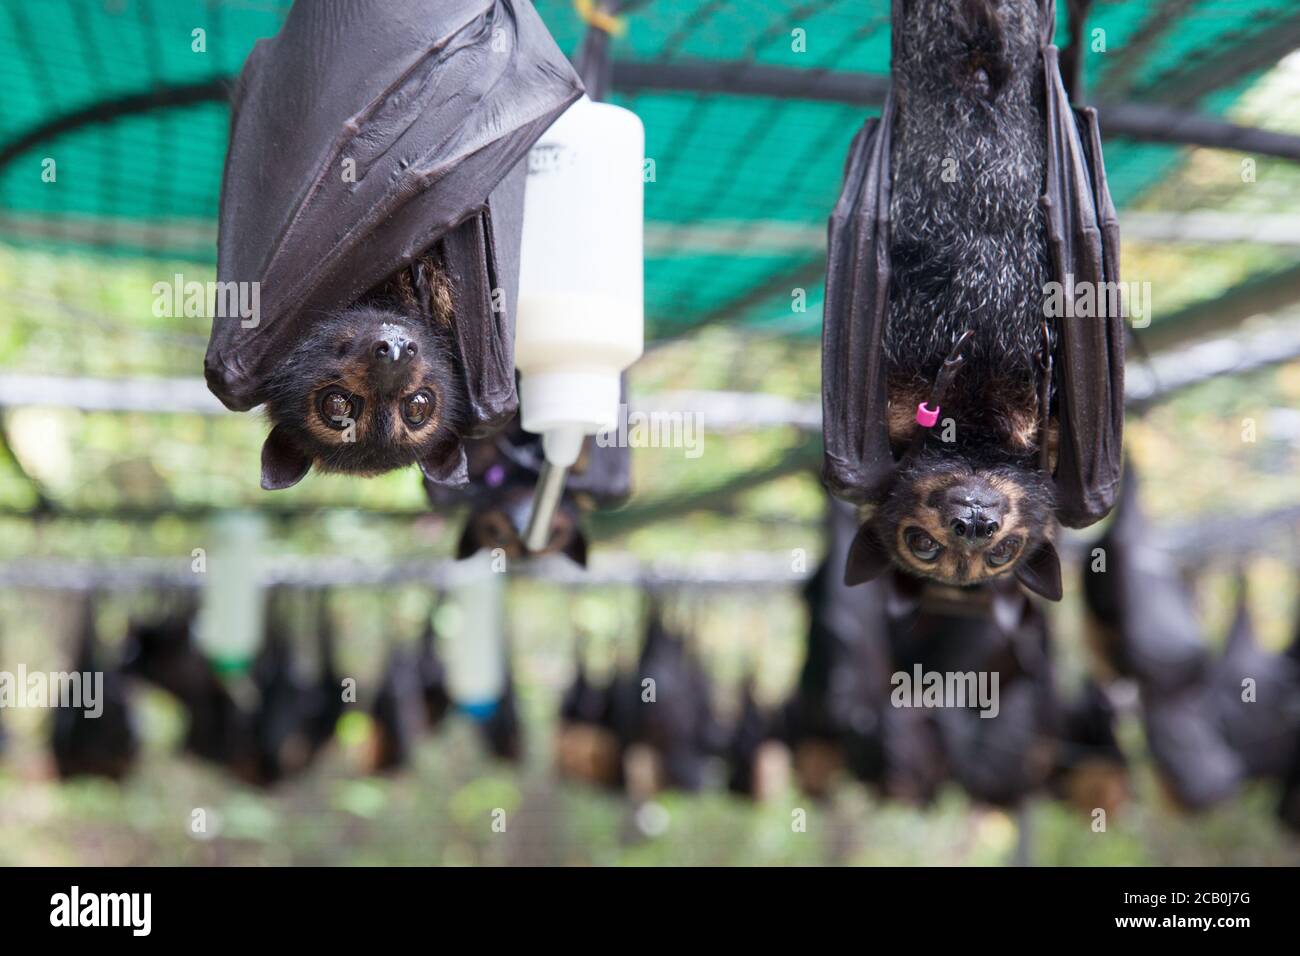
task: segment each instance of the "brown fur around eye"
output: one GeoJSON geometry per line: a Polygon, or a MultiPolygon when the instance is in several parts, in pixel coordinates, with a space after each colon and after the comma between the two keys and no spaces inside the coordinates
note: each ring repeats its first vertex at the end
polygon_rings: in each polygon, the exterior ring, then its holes
{"type": "MultiPolygon", "coordinates": [[[[946,547],[934,562],[923,562],[914,555],[906,540],[907,531],[918,527],[937,542],[943,542],[946,531],[936,517],[937,513],[933,509],[923,508],[916,513],[902,519],[897,529],[895,551],[907,568],[922,576],[931,577],[962,586],[980,584],[1001,576],[1013,570],[1017,560],[1024,551],[1023,543],[1010,561],[996,568],[988,566],[982,554],[966,555],[946,547]]],[[[988,548],[995,548],[1006,539],[1017,536],[1024,540],[1024,530],[1015,516],[1014,504],[1005,521],[1005,530],[992,539],[988,548]]]]}
{"type": "Polygon", "coordinates": [[[868,518],[895,565],[920,577],[960,587],[977,585],[1014,573],[1021,559],[1050,536],[1050,487],[1042,476],[1011,463],[976,465],[943,449],[930,448],[899,477],[891,495],[868,518]],[[923,561],[908,544],[909,532],[922,531],[942,549],[932,561],[923,561]],[[1008,560],[996,566],[989,565],[989,558],[1011,541],[1015,549],[1008,560]],[[977,537],[972,522],[982,527],[977,537]]]}

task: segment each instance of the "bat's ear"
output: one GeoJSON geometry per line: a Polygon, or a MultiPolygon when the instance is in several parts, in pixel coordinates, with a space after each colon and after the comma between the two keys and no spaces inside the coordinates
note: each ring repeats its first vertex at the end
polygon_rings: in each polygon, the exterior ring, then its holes
{"type": "Polygon", "coordinates": [[[428,480],[436,485],[451,487],[462,487],[468,484],[468,465],[464,445],[458,440],[450,448],[440,447],[435,449],[418,463],[423,474],[428,480]]]}
{"type": "Polygon", "coordinates": [[[267,437],[261,450],[261,488],[268,490],[282,490],[296,485],[311,470],[312,458],[297,445],[283,425],[275,425],[267,437]]]}
{"type": "Polygon", "coordinates": [[[1018,581],[1029,590],[1051,601],[1059,601],[1062,596],[1062,584],[1059,558],[1055,549],[1050,541],[1044,540],[1016,566],[1015,575],[1018,581]]]}
{"type": "Polygon", "coordinates": [[[588,543],[584,534],[579,528],[575,527],[569,542],[563,550],[564,554],[581,567],[586,568],[587,564],[588,543]]]}
{"type": "Polygon", "coordinates": [[[868,522],[861,526],[850,546],[845,567],[844,582],[846,586],[853,586],[875,579],[890,566],[890,556],[879,539],[872,524],[868,522]]]}

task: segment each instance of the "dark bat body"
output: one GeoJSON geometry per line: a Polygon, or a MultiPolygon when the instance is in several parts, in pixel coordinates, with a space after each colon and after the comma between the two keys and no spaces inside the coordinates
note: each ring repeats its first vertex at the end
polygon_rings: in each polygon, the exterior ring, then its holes
{"type": "Polygon", "coordinates": [[[424,723],[424,702],[416,668],[409,652],[395,646],[389,653],[371,707],[372,726],[366,763],[371,773],[390,773],[404,769],[410,764],[415,746],[424,723]]]}
{"type": "Polygon", "coordinates": [[[481,550],[500,551],[511,561],[540,554],[562,554],[585,567],[589,545],[581,521],[593,510],[621,506],[631,493],[630,448],[623,446],[599,444],[594,436],[587,438],[578,459],[567,475],[565,488],[554,516],[548,543],[540,552],[530,553],[522,540],[533,506],[534,493],[544,460],[541,437],[524,431],[517,418],[495,436],[467,443],[469,487],[461,490],[448,489],[426,478],[424,485],[428,500],[436,508],[468,503],[469,509],[457,547],[456,558],[465,559],[481,550]]]}
{"type": "Polygon", "coordinates": [[[582,656],[580,643],[575,659],[574,677],[561,700],[555,752],[557,770],[565,777],[609,788],[619,787],[622,782],[622,742],[611,719],[611,706],[616,678],[606,686],[599,686],[590,680],[582,656]]]}
{"type": "Polygon", "coordinates": [[[134,622],[128,634],[124,658],[124,672],[161,688],[179,701],[188,716],[183,749],[199,758],[223,766],[246,782],[257,782],[259,775],[253,719],[238,704],[207,657],[195,644],[191,632],[193,611],[150,622],[134,622]]]}
{"type": "Polygon", "coordinates": [[[103,658],[95,627],[94,601],[87,598],[82,609],[82,621],[72,670],[83,675],[83,680],[97,673],[103,673],[99,714],[91,718],[83,707],[58,707],[54,709],[51,727],[51,747],[57,771],[61,778],[80,776],[99,776],[119,781],[125,778],[135,761],[139,747],[125,681],[117,667],[107,665],[103,658]]]}
{"type": "Polygon", "coordinates": [[[696,793],[704,786],[707,760],[726,746],[713,716],[710,682],[680,636],[669,632],[657,608],[650,609],[642,651],[632,679],[616,679],[612,689],[617,699],[611,703],[615,725],[623,745],[624,779],[629,791],[636,797],[647,798],[665,787],[696,793]],[[650,685],[655,693],[651,701],[645,696],[650,685]]]}
{"type": "Polygon", "coordinates": [[[446,717],[451,707],[451,701],[446,680],[446,668],[436,649],[435,642],[436,636],[431,617],[427,620],[418,645],[416,663],[424,706],[427,726],[431,729],[437,728],[446,717]]]}
{"type": "Polygon", "coordinates": [[[808,650],[795,692],[782,712],[782,734],[792,752],[794,773],[801,788],[815,797],[826,795],[840,769],[896,798],[922,802],[932,799],[946,773],[936,728],[924,713],[893,707],[889,701],[891,677],[896,668],[891,638],[897,631],[888,614],[888,596],[883,582],[873,582],[862,588],[848,588],[839,575],[858,528],[852,507],[832,501],[827,521],[827,555],[803,591],[809,612],[808,650]]]}
{"type": "Polygon", "coordinates": [[[1085,527],[1108,513],[1118,475],[1122,409],[1123,322],[1121,314],[1063,319],[1049,313],[1049,282],[1101,285],[1117,281],[1118,232],[1104,177],[1095,113],[1069,107],[1050,40],[1055,15],[1052,0],[894,0],[892,88],[880,120],[870,120],[851,145],[842,193],[831,218],[823,343],[824,480],[837,497],[870,508],[845,567],[849,584],[869,580],[892,566],[918,577],[967,588],[1010,574],[1031,590],[1054,600],[1060,596],[1059,564],[1052,542],[1056,522],[1085,527]]]}
{"type": "Polygon", "coordinates": [[[1216,712],[1224,738],[1240,757],[1246,774],[1254,778],[1281,779],[1287,774],[1296,740],[1300,739],[1300,666],[1285,656],[1267,652],[1256,641],[1249,611],[1247,590],[1243,578],[1234,615],[1223,654],[1211,667],[1210,677],[1216,712]]]}
{"type": "Polygon", "coordinates": [[[520,762],[524,755],[523,727],[518,708],[517,697],[512,669],[507,668],[502,696],[488,716],[479,722],[478,726],[484,742],[490,754],[498,759],[513,762],[520,762]]]}
{"type": "Polygon", "coordinates": [[[1057,724],[1058,743],[1050,780],[1051,790],[1060,798],[1085,814],[1100,808],[1111,814],[1118,810],[1129,798],[1128,762],[1115,734],[1115,713],[1109,699],[1100,686],[1089,679],[1078,696],[1060,708],[1057,724]]]}
{"type": "Polygon", "coordinates": [[[1088,552],[1082,568],[1089,641],[1109,676],[1136,677],[1145,692],[1164,692],[1185,688],[1202,680],[1209,665],[1209,654],[1190,590],[1167,558],[1152,542],[1151,528],[1141,508],[1140,485],[1131,463],[1126,466],[1114,517],[1105,533],[1088,552]]]}
{"type": "Polygon", "coordinates": [[[761,801],[780,795],[787,787],[790,775],[791,755],[787,747],[780,739],[779,718],[759,705],[753,694],[753,680],[748,679],[742,689],[740,710],[726,747],[728,770],[727,787],[730,792],[761,801]]]}
{"type": "Polygon", "coordinates": [[[256,316],[215,315],[204,369],[210,389],[229,407],[240,412],[266,402],[274,425],[263,451],[263,487],[284,489],[300,480],[311,467],[369,475],[416,462],[436,482],[458,486],[466,481],[463,439],[492,433],[510,419],[518,407],[512,362],[525,155],[541,133],[581,94],[581,84],[527,0],[350,0],[346,5],[299,0],[276,36],[258,42],[240,74],[222,190],[218,250],[218,282],[258,289],[256,316]]]}

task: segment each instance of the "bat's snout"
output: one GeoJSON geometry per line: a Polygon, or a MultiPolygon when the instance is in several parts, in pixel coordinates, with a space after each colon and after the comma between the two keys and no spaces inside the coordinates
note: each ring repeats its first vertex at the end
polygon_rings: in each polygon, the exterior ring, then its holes
{"type": "Polygon", "coordinates": [[[418,343],[405,331],[393,326],[383,326],[370,346],[370,375],[376,386],[383,390],[399,388],[406,383],[419,350],[418,343]]]}
{"type": "Polygon", "coordinates": [[[967,550],[980,549],[988,545],[1004,523],[1005,498],[987,487],[963,485],[949,490],[941,507],[942,518],[956,545],[967,550]]]}

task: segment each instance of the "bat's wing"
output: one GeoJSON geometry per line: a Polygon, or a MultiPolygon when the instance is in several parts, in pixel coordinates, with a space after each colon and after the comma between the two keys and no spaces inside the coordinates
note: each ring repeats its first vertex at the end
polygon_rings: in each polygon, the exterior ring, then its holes
{"type": "Polygon", "coordinates": [[[1244,774],[1241,759],[1226,742],[1216,724],[1208,689],[1199,684],[1170,693],[1153,691],[1142,695],[1143,722],[1151,755],[1164,783],[1179,803],[1190,809],[1202,809],[1233,795],[1241,784],[1244,774]]]}
{"type": "Polygon", "coordinates": [[[256,325],[217,317],[204,366],[210,388],[228,407],[243,411],[261,402],[265,375],[316,314],[346,306],[441,240],[457,308],[457,335],[472,408],[471,434],[481,434],[508,417],[516,404],[512,366],[512,308],[522,212],[522,163],[535,140],[581,92],[580,83],[528,0],[350,0],[346,3],[295,3],[279,35],[257,44],[240,77],[223,183],[217,270],[222,282],[258,282],[260,302],[256,325]]]}
{"type": "MultiPolygon", "coordinates": [[[[1054,367],[1058,429],[1058,457],[1054,474],[1058,520],[1070,527],[1087,527],[1106,515],[1112,507],[1120,477],[1123,415],[1124,326],[1123,308],[1109,308],[1094,317],[1065,316],[1055,319],[1057,343],[1054,367]]],[[[1046,91],[1047,152],[1044,204],[1053,275],[1069,299],[1085,282],[1092,285],[1095,303],[1115,305],[1118,301],[1119,263],[1119,233],[1117,216],[1107,188],[1096,111],[1071,107],[1059,73],[1056,48],[1048,43],[1043,50],[1046,91]]]]}
{"type": "Polygon", "coordinates": [[[850,146],[842,191],[830,217],[822,341],[824,482],[834,496],[859,504],[881,501],[893,480],[895,465],[888,437],[884,339],[889,307],[889,216],[891,181],[890,150],[893,121],[892,97],[887,99],[881,119],[869,119],[850,146]]]}

